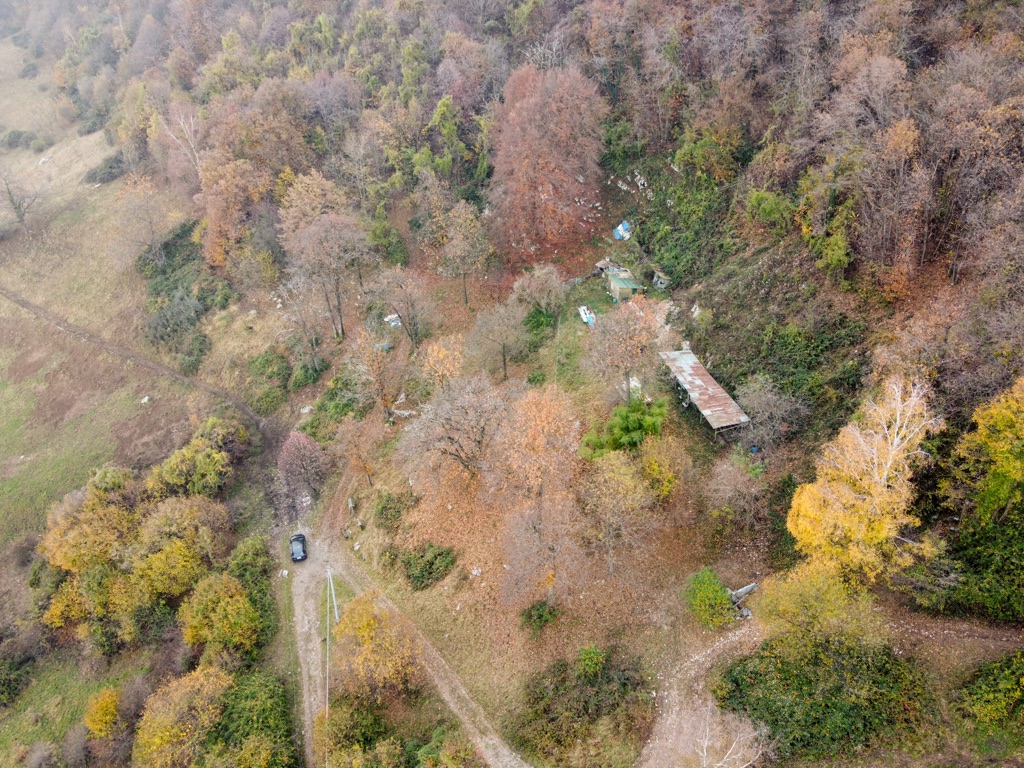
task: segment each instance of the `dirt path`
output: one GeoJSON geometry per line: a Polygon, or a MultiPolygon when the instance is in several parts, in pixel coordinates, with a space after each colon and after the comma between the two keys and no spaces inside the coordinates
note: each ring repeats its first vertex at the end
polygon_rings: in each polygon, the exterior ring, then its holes
{"type": "Polygon", "coordinates": [[[132,349],[110,342],[85,328],[72,323],[42,307],[33,303],[0,285],[0,295],[36,317],[63,332],[81,339],[117,357],[150,370],[157,374],[174,380],[193,388],[206,392],[231,404],[262,429],[264,420],[253,412],[243,400],[232,393],[192,377],[186,376],[169,367],[151,360],[132,349]]]}
{"type": "MultiPolygon", "coordinates": [[[[308,765],[312,766],[312,726],[316,713],[323,708],[325,697],[324,685],[325,643],[319,621],[328,568],[357,595],[372,589],[372,585],[362,566],[342,543],[326,538],[318,538],[304,530],[310,542],[309,559],[291,569],[295,621],[304,695],[304,730],[308,765]]],[[[407,616],[407,625],[422,653],[422,664],[438,692],[490,768],[528,768],[528,764],[521,759],[498,734],[488,721],[484,712],[472,698],[454,671],[429,640],[407,616]]],[[[386,596],[380,595],[377,602],[381,607],[398,616],[404,617],[402,611],[386,596]]]]}
{"type": "Polygon", "coordinates": [[[703,648],[699,645],[705,638],[689,638],[684,641],[684,659],[670,675],[658,692],[656,718],[652,734],[637,763],[638,768],[669,768],[686,763],[688,755],[692,759],[692,738],[696,728],[707,715],[708,694],[704,687],[708,670],[723,658],[735,656],[751,650],[762,640],[760,628],[753,620],[745,621],[703,648]]]}

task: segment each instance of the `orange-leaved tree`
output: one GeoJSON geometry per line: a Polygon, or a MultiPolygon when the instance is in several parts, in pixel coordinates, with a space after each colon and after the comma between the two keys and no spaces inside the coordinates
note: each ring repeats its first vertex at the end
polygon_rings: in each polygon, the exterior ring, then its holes
{"type": "Polygon", "coordinates": [[[494,131],[495,154],[491,196],[495,206],[495,221],[500,222],[506,242],[513,247],[525,249],[535,243],[554,244],[577,239],[587,226],[584,216],[598,197],[599,161],[603,147],[602,121],[608,111],[595,85],[573,66],[543,71],[526,64],[512,73],[505,85],[503,104],[498,108],[494,131]]]}

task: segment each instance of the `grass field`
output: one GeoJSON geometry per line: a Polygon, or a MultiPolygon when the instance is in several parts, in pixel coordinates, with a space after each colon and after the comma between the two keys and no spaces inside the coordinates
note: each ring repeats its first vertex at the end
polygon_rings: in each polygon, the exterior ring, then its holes
{"type": "Polygon", "coordinates": [[[10,709],[0,711],[0,765],[11,766],[19,764],[21,756],[30,745],[42,741],[59,745],[71,728],[81,722],[89,697],[108,685],[119,685],[136,676],[148,671],[148,657],[143,653],[120,655],[109,668],[95,673],[83,672],[73,653],[58,652],[48,658],[46,662],[34,671],[32,682],[10,709]]]}

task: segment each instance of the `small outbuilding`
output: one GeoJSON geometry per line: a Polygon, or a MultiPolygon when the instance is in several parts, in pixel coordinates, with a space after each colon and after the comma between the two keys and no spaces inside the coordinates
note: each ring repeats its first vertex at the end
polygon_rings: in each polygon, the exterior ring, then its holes
{"type": "Polygon", "coordinates": [[[622,268],[615,269],[609,268],[605,272],[609,293],[616,302],[624,301],[639,293],[643,293],[645,289],[643,285],[636,281],[629,270],[622,268]]]}
{"type": "Polygon", "coordinates": [[[749,417],[708,372],[692,351],[688,343],[684,342],[681,350],[670,352],[661,352],[660,355],[685,393],[684,405],[695,404],[708,423],[718,435],[744,426],[750,422],[749,417]]]}

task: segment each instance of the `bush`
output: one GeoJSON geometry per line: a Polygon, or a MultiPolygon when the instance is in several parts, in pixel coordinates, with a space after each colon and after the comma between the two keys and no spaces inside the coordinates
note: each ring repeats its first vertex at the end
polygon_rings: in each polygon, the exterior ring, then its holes
{"type": "Polygon", "coordinates": [[[14,702],[30,681],[30,675],[32,662],[31,658],[26,657],[20,658],[5,656],[0,659],[0,708],[8,706],[14,702]]]}
{"type": "Polygon", "coordinates": [[[145,332],[148,341],[155,345],[170,345],[176,343],[187,333],[194,329],[204,311],[202,306],[194,297],[183,291],[177,291],[146,320],[145,332]]]}
{"type": "Polygon", "coordinates": [[[36,154],[41,153],[52,147],[55,143],[50,137],[37,137],[30,142],[29,149],[36,154]]]}
{"type": "Polygon", "coordinates": [[[661,399],[648,405],[641,399],[635,399],[627,405],[614,408],[609,419],[600,430],[594,428],[583,437],[583,447],[580,452],[584,458],[595,459],[611,451],[624,449],[631,450],[639,448],[647,436],[660,434],[662,425],[667,414],[668,406],[667,400],[661,399]]]}
{"type": "Polygon", "coordinates": [[[397,531],[404,514],[415,506],[419,498],[410,492],[398,493],[383,491],[378,493],[374,505],[374,518],[376,526],[392,534],[397,531]]]}
{"type": "Polygon", "coordinates": [[[119,151],[101,161],[98,165],[87,172],[84,177],[84,182],[88,184],[99,184],[108,183],[115,180],[120,177],[125,173],[126,169],[123,156],[119,151]]]}
{"type": "Polygon", "coordinates": [[[452,549],[428,542],[403,554],[401,561],[405,577],[414,590],[425,590],[445,577],[455,565],[456,555],[452,549]]]}
{"type": "Polygon", "coordinates": [[[301,363],[295,367],[293,373],[288,382],[288,389],[294,391],[299,389],[316,383],[327,368],[327,363],[319,360],[317,365],[311,365],[305,362],[301,363]]]}
{"type": "Polygon", "coordinates": [[[874,738],[912,724],[921,718],[925,700],[924,677],[911,662],[897,657],[889,647],[863,644],[847,637],[825,637],[803,645],[774,641],[765,642],[755,655],[737,661],[729,666],[712,691],[722,706],[733,711],[740,711],[766,727],[780,756],[832,757],[865,745],[874,738]]]}
{"type": "Polygon", "coordinates": [[[554,622],[560,613],[559,609],[545,600],[539,600],[521,611],[521,627],[530,629],[532,635],[535,639],[540,636],[544,628],[549,624],[554,622]]]}
{"type": "Polygon", "coordinates": [[[38,65],[34,62],[26,62],[19,72],[19,78],[24,79],[30,79],[34,78],[38,75],[39,71],[38,65]]]}
{"type": "Polygon", "coordinates": [[[1024,651],[1019,651],[1001,660],[981,667],[976,677],[964,688],[964,706],[980,725],[987,726],[1024,726],[1024,651]]]}
{"type": "Polygon", "coordinates": [[[527,384],[531,386],[542,386],[546,380],[546,374],[542,371],[535,371],[530,373],[529,373],[526,379],[527,384]]]}
{"type": "Polygon", "coordinates": [[[244,743],[253,739],[260,739],[268,748],[270,754],[266,760],[258,764],[266,768],[287,768],[296,762],[291,737],[291,723],[290,708],[286,691],[280,680],[269,673],[258,671],[238,677],[235,686],[226,694],[223,714],[210,735],[212,742],[229,747],[241,747],[244,743]]]}
{"type": "Polygon", "coordinates": [[[299,426],[299,430],[305,433],[322,444],[330,441],[336,433],[336,427],[350,412],[360,419],[368,410],[371,403],[361,390],[358,376],[347,367],[329,380],[324,391],[314,405],[313,411],[309,418],[299,426]]]}
{"type": "Polygon", "coordinates": [[[250,379],[246,389],[245,400],[255,412],[261,415],[269,415],[287,400],[287,388],[292,376],[292,367],[285,356],[275,350],[267,350],[248,362],[247,369],[250,379]]]}
{"type": "Polygon", "coordinates": [[[0,140],[0,144],[9,149],[25,148],[29,148],[31,144],[37,137],[34,132],[17,129],[11,129],[5,133],[0,140]]]}
{"type": "Polygon", "coordinates": [[[111,735],[117,720],[120,697],[120,689],[113,687],[106,687],[89,698],[84,717],[84,722],[90,733],[95,738],[106,738],[111,735]]]}
{"type": "Polygon", "coordinates": [[[191,334],[183,352],[180,357],[178,366],[181,373],[187,376],[195,375],[198,371],[204,358],[211,348],[210,339],[203,333],[196,331],[191,334]]]}
{"type": "Polygon", "coordinates": [[[572,765],[569,755],[580,749],[593,750],[590,765],[607,765],[597,756],[603,750],[614,751],[624,741],[637,754],[648,733],[652,718],[653,703],[646,689],[646,682],[638,659],[623,656],[614,648],[603,650],[590,645],[581,650],[575,661],[560,660],[530,679],[526,686],[524,702],[513,718],[510,729],[513,742],[529,756],[542,757],[556,765],[572,765]]]}
{"type": "Polygon", "coordinates": [[[260,536],[250,536],[237,545],[229,558],[226,573],[239,581],[261,618],[262,626],[260,645],[266,645],[276,632],[278,624],[277,606],[272,591],[270,576],[276,570],[276,565],[267,548],[265,540],[260,536]]]}
{"type": "Polygon", "coordinates": [[[687,607],[701,625],[710,629],[716,629],[735,620],[736,610],[732,602],[730,593],[710,567],[705,567],[693,576],[682,594],[687,607]]]}
{"type": "Polygon", "coordinates": [[[765,190],[751,189],[748,194],[746,206],[748,218],[759,222],[767,226],[776,237],[783,237],[794,227],[796,207],[784,197],[765,190]]]}

